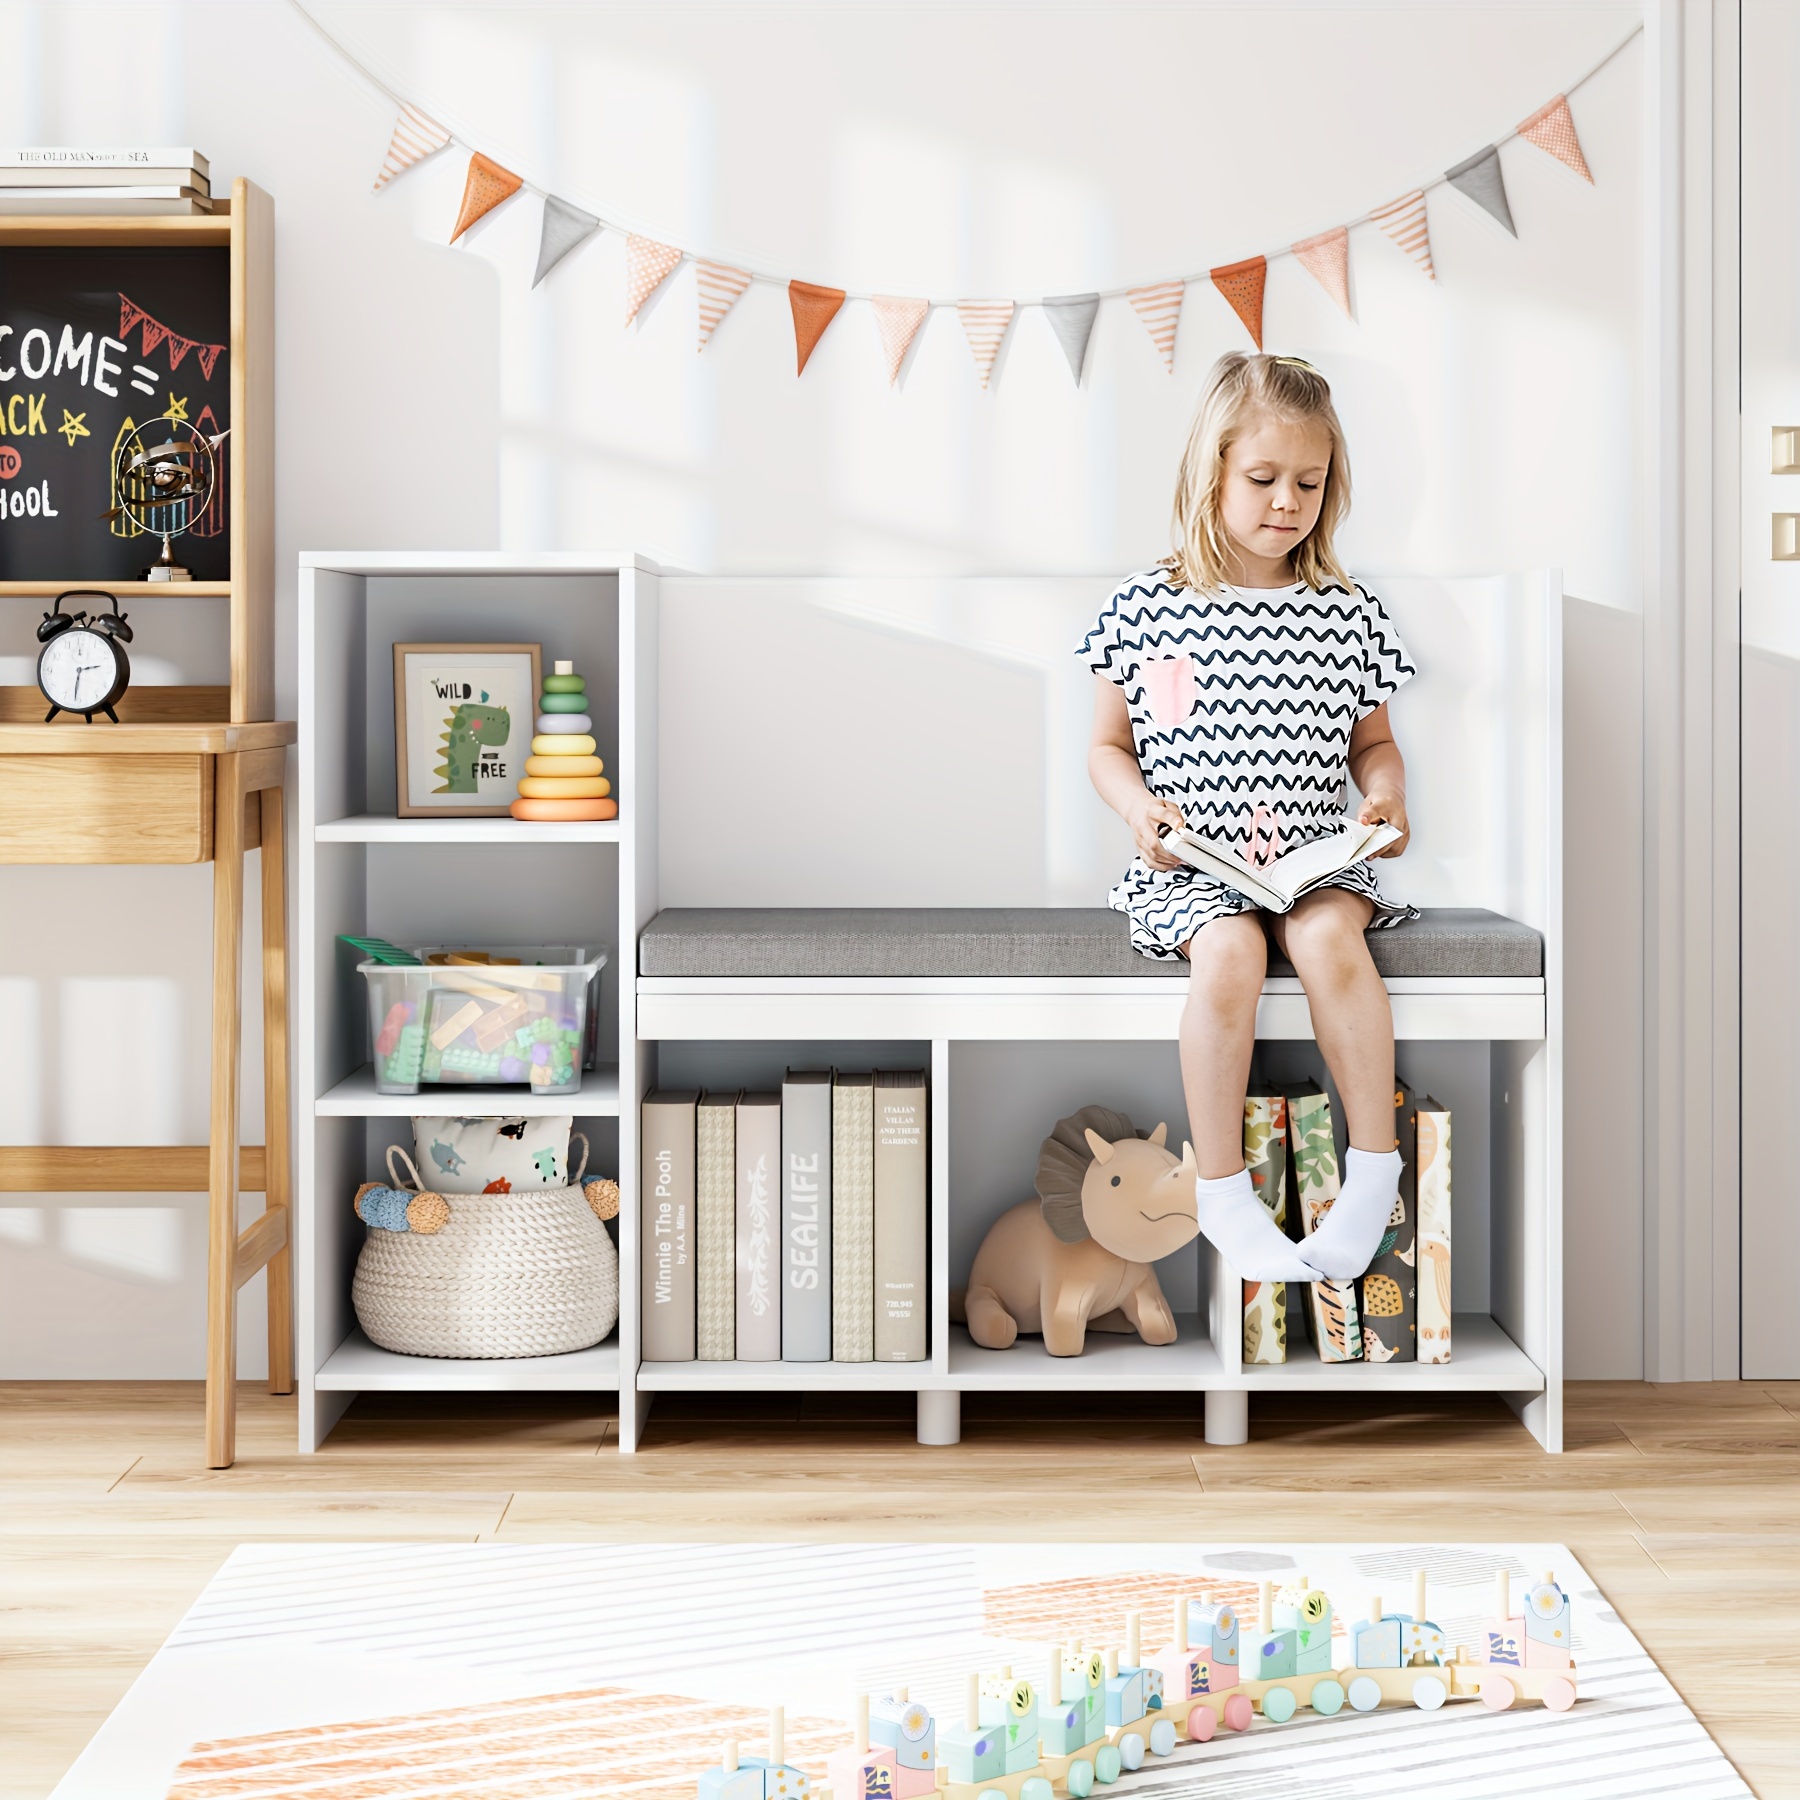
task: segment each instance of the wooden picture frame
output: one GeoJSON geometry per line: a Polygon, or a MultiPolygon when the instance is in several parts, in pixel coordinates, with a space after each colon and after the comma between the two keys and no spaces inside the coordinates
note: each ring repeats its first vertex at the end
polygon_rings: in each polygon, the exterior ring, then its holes
{"type": "Polygon", "coordinates": [[[401,818],[496,817],[507,815],[528,756],[541,686],[541,645],[537,643],[398,643],[393,644],[396,793],[396,814],[401,818]],[[495,712],[506,714],[502,735],[496,735],[495,712]],[[455,766],[432,761],[440,755],[455,766]],[[447,785],[433,785],[440,775],[447,785]]]}

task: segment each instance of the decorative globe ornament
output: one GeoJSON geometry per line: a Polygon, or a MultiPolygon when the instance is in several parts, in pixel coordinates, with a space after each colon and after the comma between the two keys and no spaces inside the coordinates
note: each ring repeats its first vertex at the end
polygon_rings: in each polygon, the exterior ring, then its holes
{"type": "Polygon", "coordinates": [[[161,557],[145,571],[144,579],[157,583],[192,580],[191,571],[177,562],[172,555],[172,539],[197,525],[210,507],[218,485],[219,449],[228,433],[208,436],[188,421],[159,418],[135,428],[121,440],[114,461],[114,490],[118,504],[102,516],[109,520],[122,517],[143,532],[162,538],[161,557]]]}

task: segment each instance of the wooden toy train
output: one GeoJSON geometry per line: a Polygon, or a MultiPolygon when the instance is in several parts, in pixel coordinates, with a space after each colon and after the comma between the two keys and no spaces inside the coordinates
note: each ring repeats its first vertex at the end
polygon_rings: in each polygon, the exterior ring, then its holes
{"type": "Polygon", "coordinates": [[[1415,1571],[1412,1613],[1383,1613],[1379,1598],[1339,1636],[1328,1596],[1301,1576],[1280,1588],[1262,1583],[1257,1628],[1245,1645],[1235,1609],[1208,1597],[1176,1603],[1172,1644],[1147,1660],[1141,1654],[1141,1614],[1129,1612],[1124,1650],[1056,1647],[1044,1690],[1006,1668],[992,1675],[970,1674],[965,1722],[940,1732],[931,1712],[901,1689],[886,1699],[858,1698],[852,1747],[829,1757],[823,1783],[786,1761],[782,1710],[772,1712],[768,1757],[740,1756],[737,1743],[727,1743],[721,1762],[698,1777],[698,1800],[933,1800],[1051,1800],[1060,1793],[1080,1800],[1184,1742],[1205,1743],[1220,1729],[1245,1731],[1258,1713],[1274,1724],[1286,1723],[1302,1705],[1325,1716],[1407,1703],[1431,1712],[1451,1700],[1477,1699],[1496,1712],[1524,1699],[1566,1712],[1577,1699],[1568,1596],[1549,1573],[1526,1591],[1521,1613],[1513,1614],[1509,1576],[1497,1573],[1494,1616],[1483,1628],[1478,1656],[1461,1646],[1447,1655],[1443,1631],[1426,1617],[1425,1572],[1415,1571]]]}

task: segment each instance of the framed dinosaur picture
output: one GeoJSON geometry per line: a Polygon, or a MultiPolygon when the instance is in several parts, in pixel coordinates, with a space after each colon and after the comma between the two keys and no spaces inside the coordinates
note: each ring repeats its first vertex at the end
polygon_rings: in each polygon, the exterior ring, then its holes
{"type": "Polygon", "coordinates": [[[393,646],[395,711],[397,812],[399,817],[504,816],[518,795],[518,783],[530,750],[540,683],[541,645],[523,643],[397,643],[393,646]]]}

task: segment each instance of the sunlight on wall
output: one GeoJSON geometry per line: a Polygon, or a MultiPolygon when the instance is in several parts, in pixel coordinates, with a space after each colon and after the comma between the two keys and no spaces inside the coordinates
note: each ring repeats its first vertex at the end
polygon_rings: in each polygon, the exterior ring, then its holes
{"type": "Polygon", "coordinates": [[[66,1256],[109,1274],[131,1277],[146,1283],[166,1284],[178,1281],[183,1275],[183,1213],[175,1208],[163,1206],[65,1206],[60,1209],[60,1248],[66,1256]]]}
{"type": "Polygon", "coordinates": [[[60,1119],[54,1141],[66,1144],[125,1144],[166,1145],[180,1143],[179,1124],[184,1073],[179,1048],[183,1042],[183,989],[171,978],[70,977],[58,983],[58,1034],[54,1055],[59,1077],[55,1099],[60,1119]]]}
{"type": "Polygon", "coordinates": [[[0,1034],[0,1144],[33,1145],[43,1142],[47,1123],[43,1047],[41,983],[27,976],[0,977],[0,1019],[5,1022],[0,1034]]]}

